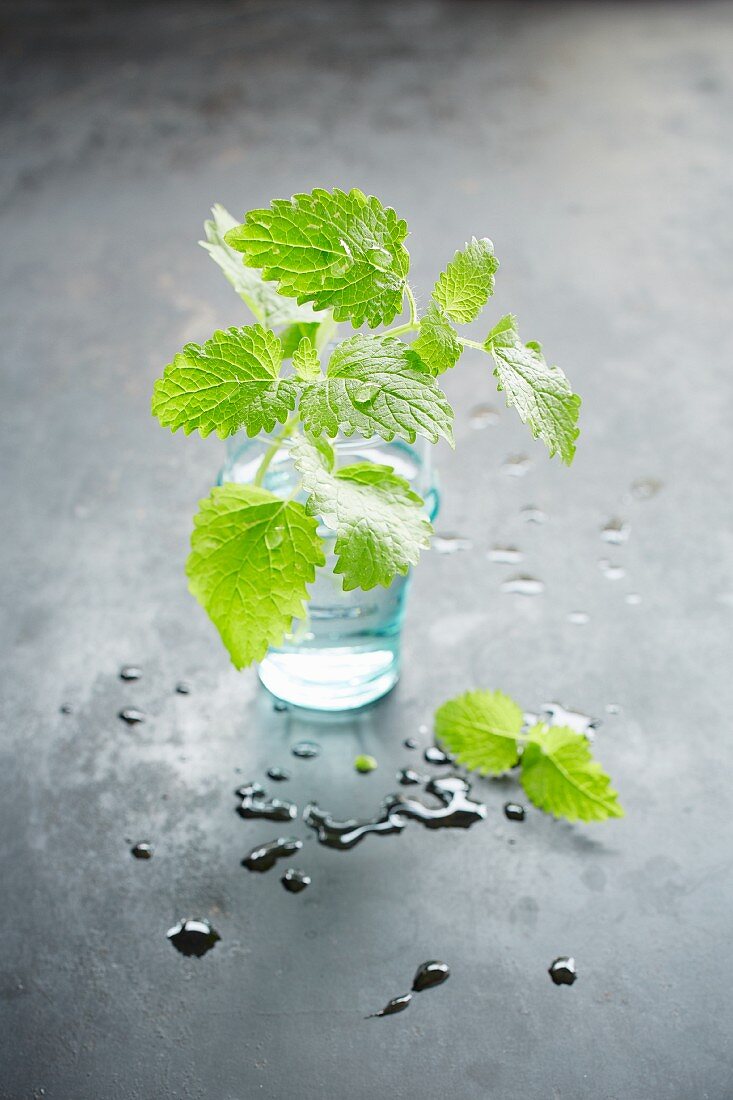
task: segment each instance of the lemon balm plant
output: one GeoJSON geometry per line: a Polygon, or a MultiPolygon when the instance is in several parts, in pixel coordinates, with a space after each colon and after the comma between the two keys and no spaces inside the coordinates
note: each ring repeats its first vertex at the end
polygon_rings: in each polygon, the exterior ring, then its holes
{"type": "MultiPolygon", "coordinates": [[[[309,679],[330,691],[290,693],[293,702],[336,707],[358,705],[383,693],[397,679],[397,645],[388,646],[388,668],[372,664],[355,674],[353,659],[359,647],[373,655],[373,638],[398,633],[405,577],[429,543],[432,529],[416,472],[425,468],[416,447],[444,440],[453,446],[453,411],[440,385],[440,375],[456,366],[466,346],[486,354],[497,386],[531,431],[568,465],[574,456],[580,400],[559,368],[547,364],[538,343],[522,343],[514,316],[503,316],[480,342],[463,336],[459,326],[475,321],[493,293],[497,264],[491,240],[473,238],[440,273],[422,312],[408,278],[407,224],[392,209],[361,192],[317,189],[248,213],[241,225],[221,207],[215,207],[203,243],[252,313],[255,322],[218,331],[201,345],[187,344],[173,359],[155,385],[151,411],[165,428],[244,439],[249,474],[214,488],[195,518],[187,569],[190,590],[209,613],[237,669],[277,653],[310,661],[309,679]],[[325,617],[323,597],[308,615],[307,604],[318,586],[329,585],[325,603],[342,601],[345,615],[331,614],[327,645],[314,624],[325,617]],[[383,591],[383,600],[355,602],[348,594],[383,591]],[[346,643],[333,622],[349,621],[346,643]],[[361,331],[342,334],[341,324],[361,331]]],[[[276,693],[288,698],[285,674],[263,679],[276,693]]]]}

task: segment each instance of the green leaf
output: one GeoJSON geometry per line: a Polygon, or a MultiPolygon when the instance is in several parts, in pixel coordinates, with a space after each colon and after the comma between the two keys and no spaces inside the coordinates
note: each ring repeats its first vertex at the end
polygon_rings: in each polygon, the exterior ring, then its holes
{"type": "Polygon", "coordinates": [[[216,204],[212,209],[213,219],[204,223],[206,241],[199,242],[223,271],[227,279],[247,305],[257,320],[266,327],[277,329],[295,322],[318,323],[320,318],[310,305],[300,305],[291,299],[283,298],[272,285],[265,282],[259,273],[245,266],[239,253],[229,246],[224,239],[226,233],[239,224],[223,206],[216,204]]]}
{"type": "Polygon", "coordinates": [[[293,367],[298,378],[305,381],[313,381],[321,376],[321,371],[319,358],[314,346],[308,337],[304,336],[300,341],[292,356],[293,367]]]}
{"type": "Polygon", "coordinates": [[[357,334],[336,347],[329,361],[325,378],[304,386],[299,412],[303,423],[315,436],[323,433],[332,438],[340,431],[347,435],[358,432],[367,439],[376,433],[389,442],[396,436],[412,443],[419,434],[436,443],[441,435],[453,444],[452,429],[453,411],[441,389],[409,346],[394,338],[357,334]]]}
{"type": "Polygon", "coordinates": [[[243,224],[226,233],[226,244],[243,254],[247,266],[262,269],[264,279],[277,281],[280,294],[298,299],[298,303],[313,302],[317,309],[333,308],[335,321],[350,320],[356,328],[365,321],[372,327],[390,323],[401,310],[406,277],[409,269],[409,254],[402,243],[407,235],[407,224],[374,197],[367,197],[359,190],[349,191],[315,189],[311,194],[296,194],[291,200],[274,200],[269,208],[248,212],[243,224]]]}
{"type": "Polygon", "coordinates": [[[315,568],[325,564],[321,541],[317,535],[317,524],[299,503],[282,500],[264,489],[236,484],[226,484],[213,490],[210,497],[200,502],[191,541],[192,550],[187,563],[190,590],[205,609],[218,630],[235,666],[240,668],[263,657],[269,645],[280,645],[294,618],[302,618],[308,594],[306,586],[315,579],[315,568]]]}
{"type": "Polygon", "coordinates": [[[612,789],[609,778],[593,758],[586,738],[566,727],[551,727],[540,722],[528,732],[529,741],[522,755],[521,783],[531,801],[541,809],[570,821],[597,821],[624,816],[616,791],[612,789]]]}
{"type": "Polygon", "coordinates": [[[453,755],[459,763],[484,775],[499,775],[517,764],[523,719],[522,710],[511,698],[499,691],[478,690],[465,693],[443,704],[435,714],[435,731],[438,742],[453,755]]]}
{"type": "Polygon", "coordinates": [[[203,346],[188,343],[165,369],[164,376],[155,383],[151,410],[161,424],[174,432],[182,427],[186,435],[197,429],[203,437],[215,430],[223,438],[244,427],[250,436],[273,429],[276,423],[283,423],[296,403],[297,390],[293,379],[279,379],[282,353],[280,341],[273,333],[258,324],[216,332],[203,346]]]}
{"type": "Polygon", "coordinates": [[[403,575],[418,561],[420,550],[428,546],[432,528],[422,511],[423,501],[391,467],[370,463],[353,464],[332,472],[328,460],[312,442],[298,436],[291,444],[291,454],[308,496],[306,508],[310,515],[321,517],[324,524],[336,532],[335,552],[337,556],[334,572],[343,575],[343,588],[348,591],[358,588],[368,590],[378,585],[388,586],[396,575],[403,575]]]}
{"type": "Polygon", "coordinates": [[[538,343],[522,344],[517,331],[516,320],[512,315],[506,315],[491,331],[487,337],[484,346],[493,356],[495,364],[494,374],[497,380],[499,391],[505,391],[507,405],[515,407],[522,421],[529,426],[535,438],[539,436],[547,446],[551,457],[558,452],[566,465],[571,463],[576,450],[575,441],[580,433],[577,424],[581,399],[574,394],[564,373],[557,366],[548,366],[538,343]]]}
{"type": "Polygon", "coordinates": [[[426,366],[432,375],[438,375],[455,365],[460,357],[462,349],[455,332],[446,315],[437,303],[431,302],[426,312],[420,321],[419,335],[411,346],[426,366]]]}
{"type": "Polygon", "coordinates": [[[486,304],[494,289],[494,275],[498,267],[498,261],[494,255],[492,242],[486,238],[479,239],[473,238],[462,251],[457,251],[445,271],[439,276],[433,291],[433,297],[451,320],[464,324],[475,319],[486,304]]]}

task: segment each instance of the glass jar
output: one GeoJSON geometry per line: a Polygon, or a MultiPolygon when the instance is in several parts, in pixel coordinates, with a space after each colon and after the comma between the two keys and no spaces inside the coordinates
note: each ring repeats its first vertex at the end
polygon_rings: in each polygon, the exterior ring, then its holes
{"type": "MultiPolygon", "coordinates": [[[[321,523],[318,532],[324,541],[326,565],[317,571],[305,620],[294,620],[291,632],[280,647],[270,649],[257,669],[262,683],[277,698],[294,706],[327,711],[351,710],[377,700],[392,688],[400,676],[400,637],[410,576],[397,576],[389,587],[344,592],[341,575],[333,573],[335,534],[321,523]]],[[[426,515],[431,521],[438,512],[439,497],[432,470],[430,445],[419,439],[413,446],[398,440],[387,443],[377,437],[369,439],[339,437],[333,442],[337,467],[366,461],[391,466],[424,499],[426,515]]],[[[227,440],[227,457],[218,482],[251,483],[273,437],[265,434],[251,438],[240,432],[227,440]]],[[[262,486],[281,497],[289,497],[300,481],[285,444],[277,453],[267,470],[262,486]]],[[[304,502],[304,493],[295,498],[304,502]]]]}

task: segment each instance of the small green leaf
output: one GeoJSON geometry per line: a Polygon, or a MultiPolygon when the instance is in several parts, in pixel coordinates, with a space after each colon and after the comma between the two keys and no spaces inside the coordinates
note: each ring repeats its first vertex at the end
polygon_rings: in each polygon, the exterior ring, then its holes
{"type": "Polygon", "coordinates": [[[187,563],[190,590],[205,609],[218,630],[235,666],[239,668],[263,658],[269,645],[280,645],[294,618],[302,618],[308,594],[306,585],[314,581],[316,567],[326,564],[321,542],[317,534],[317,524],[299,503],[282,500],[264,489],[236,484],[226,484],[213,490],[210,497],[201,501],[191,540],[192,550],[187,563]]]}
{"type": "Polygon", "coordinates": [[[462,251],[457,251],[447,268],[439,277],[433,291],[433,297],[451,320],[464,324],[475,319],[486,304],[494,289],[494,275],[498,267],[498,261],[494,255],[492,242],[486,238],[479,239],[473,238],[462,251]]]}
{"type": "Polygon", "coordinates": [[[439,375],[456,364],[460,358],[462,347],[446,315],[437,303],[431,302],[426,312],[420,321],[419,335],[411,346],[426,366],[432,375],[439,375]]]}
{"type": "Polygon", "coordinates": [[[367,590],[379,585],[388,586],[396,575],[406,575],[410,565],[416,564],[421,549],[427,547],[432,527],[422,512],[423,500],[409,488],[409,484],[389,467],[371,463],[352,464],[332,472],[312,442],[297,436],[291,443],[291,454],[308,496],[306,510],[311,515],[321,517],[324,524],[336,533],[335,552],[338,558],[333,572],[343,575],[343,588],[348,591],[358,588],[367,590]]]}
{"type": "Polygon", "coordinates": [[[318,331],[320,327],[318,323],[306,323],[302,322],[290,325],[279,334],[283,349],[283,359],[292,358],[301,341],[305,338],[315,348],[318,331]]]}
{"type": "Polygon", "coordinates": [[[318,324],[322,317],[308,304],[300,305],[292,299],[283,298],[272,285],[265,282],[259,273],[245,266],[239,253],[229,246],[224,239],[226,233],[239,224],[223,206],[216,204],[212,209],[213,219],[204,223],[206,241],[199,242],[223,271],[227,279],[252,312],[255,318],[266,327],[277,329],[289,324],[300,322],[318,324]]]}
{"type": "Polygon", "coordinates": [[[336,321],[349,320],[358,328],[365,320],[371,327],[390,323],[401,310],[406,278],[409,268],[409,256],[403,244],[407,231],[406,223],[398,218],[392,209],[357,190],[349,191],[316,189],[309,194],[297,194],[290,200],[274,200],[269,208],[248,212],[243,224],[226,233],[226,244],[243,254],[247,266],[262,269],[264,279],[277,281],[281,295],[297,298],[299,303],[312,302],[320,310],[332,308],[336,321]]]}
{"type": "Polygon", "coordinates": [[[318,355],[308,336],[303,336],[292,356],[293,367],[298,378],[305,381],[313,381],[321,376],[321,369],[318,355]]]}
{"type": "Polygon", "coordinates": [[[453,444],[452,430],[453,410],[435,379],[431,377],[414,351],[406,344],[394,338],[358,334],[336,346],[327,367],[326,377],[304,386],[299,410],[303,425],[316,436],[323,433],[332,438],[340,431],[349,436],[357,431],[367,439],[376,433],[389,442],[396,436],[412,443],[419,434],[436,443],[440,435],[453,444]]]}
{"type": "Polygon", "coordinates": [[[571,464],[576,448],[575,441],[580,433],[577,424],[581,402],[580,397],[574,394],[564,373],[557,366],[547,366],[538,343],[522,344],[517,331],[516,320],[512,315],[506,315],[491,331],[487,337],[484,346],[493,356],[495,364],[494,374],[497,380],[499,391],[505,391],[507,405],[515,407],[522,421],[528,425],[534,437],[540,437],[548,448],[551,457],[558,452],[566,464],[571,464]]]}
{"type": "Polygon", "coordinates": [[[551,727],[540,722],[528,732],[529,741],[522,755],[521,783],[531,801],[541,809],[570,821],[597,821],[624,816],[616,791],[612,789],[610,779],[593,757],[586,737],[566,727],[551,727]]]}
{"type": "Polygon", "coordinates": [[[293,379],[279,379],[282,351],[278,337],[258,324],[216,332],[203,346],[188,343],[165,369],[164,375],[155,384],[151,410],[161,424],[174,432],[182,427],[186,435],[197,429],[203,437],[215,430],[223,438],[244,427],[250,436],[273,429],[276,423],[283,423],[296,404],[297,390],[293,379]]]}
{"type": "Polygon", "coordinates": [[[511,698],[499,691],[479,690],[468,692],[445,703],[437,711],[435,717],[436,738],[444,749],[448,750],[456,760],[470,770],[475,770],[484,775],[498,775],[506,771],[517,763],[523,720],[522,710],[511,698]]]}

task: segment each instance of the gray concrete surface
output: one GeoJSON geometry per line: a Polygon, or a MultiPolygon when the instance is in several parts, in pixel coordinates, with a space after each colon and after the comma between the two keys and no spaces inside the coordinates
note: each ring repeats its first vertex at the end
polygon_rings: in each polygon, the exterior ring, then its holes
{"type": "Polygon", "coordinates": [[[725,1100],[733,1095],[731,1036],[731,618],[730,305],[733,10],[729,4],[214,3],[86,4],[5,3],[1,122],[3,606],[1,1096],[13,1100],[250,1100],[374,1100],[484,1100],[725,1100]],[[482,433],[468,427],[470,406],[493,397],[483,361],[468,357],[446,382],[457,407],[457,453],[439,449],[445,504],[438,526],[473,538],[474,552],[424,558],[412,593],[403,681],[390,700],[360,719],[312,726],[272,712],[251,674],[232,671],[207,619],[187,594],[182,571],[193,507],[217,473],[222,444],[166,434],[149,418],[150,385],[175,348],[241,318],[237,300],[196,243],[209,204],[219,199],[236,212],[315,185],[358,185],[391,203],[411,224],[414,281],[425,296],[435,273],[469,233],[491,235],[502,263],[492,316],[511,307],[584,394],[581,448],[571,472],[549,462],[510,412],[482,433]],[[400,746],[449,694],[476,685],[505,688],[530,708],[553,698],[603,718],[596,752],[615,778],[629,816],[608,826],[566,827],[532,811],[522,826],[505,822],[500,809],[514,784],[480,782],[490,821],[463,835],[412,830],[341,855],[307,841],[301,861],[314,883],[301,897],[287,896],[275,875],[251,876],[238,865],[246,850],[277,830],[236,818],[231,788],[273,763],[289,764],[288,745],[308,728],[325,749],[317,762],[293,762],[289,796],[320,798],[338,813],[372,808],[410,757],[400,746]],[[416,964],[430,956],[450,962],[453,977],[392,1020],[363,1019],[406,986],[416,964]],[[499,593],[505,571],[484,556],[494,541],[516,541],[547,593],[525,601],[499,593]],[[165,929],[181,915],[209,916],[223,940],[204,960],[184,960],[166,942],[165,929]],[[545,969],[561,953],[575,955],[580,976],[574,988],[554,988],[545,969]],[[606,548],[598,529],[613,514],[633,525],[627,546],[606,548]],[[661,478],[663,491],[644,503],[628,496],[637,477],[661,478]],[[523,479],[499,472],[506,455],[521,451],[535,463],[523,479]],[[141,705],[150,721],[130,730],[115,717],[121,705],[141,705]],[[378,756],[379,771],[359,778],[349,768],[357,750],[378,756]],[[157,847],[151,863],[131,860],[128,841],[146,837],[157,847]],[[545,508],[549,523],[533,528],[518,517],[529,502],[545,508]],[[145,678],[126,686],[116,676],[122,662],[140,663],[145,678]],[[624,579],[608,582],[597,566],[603,556],[626,567],[624,579]],[[586,627],[565,621],[578,608],[592,615],[586,627]],[[194,690],[186,699],[172,689],[185,676],[194,690]]]}

